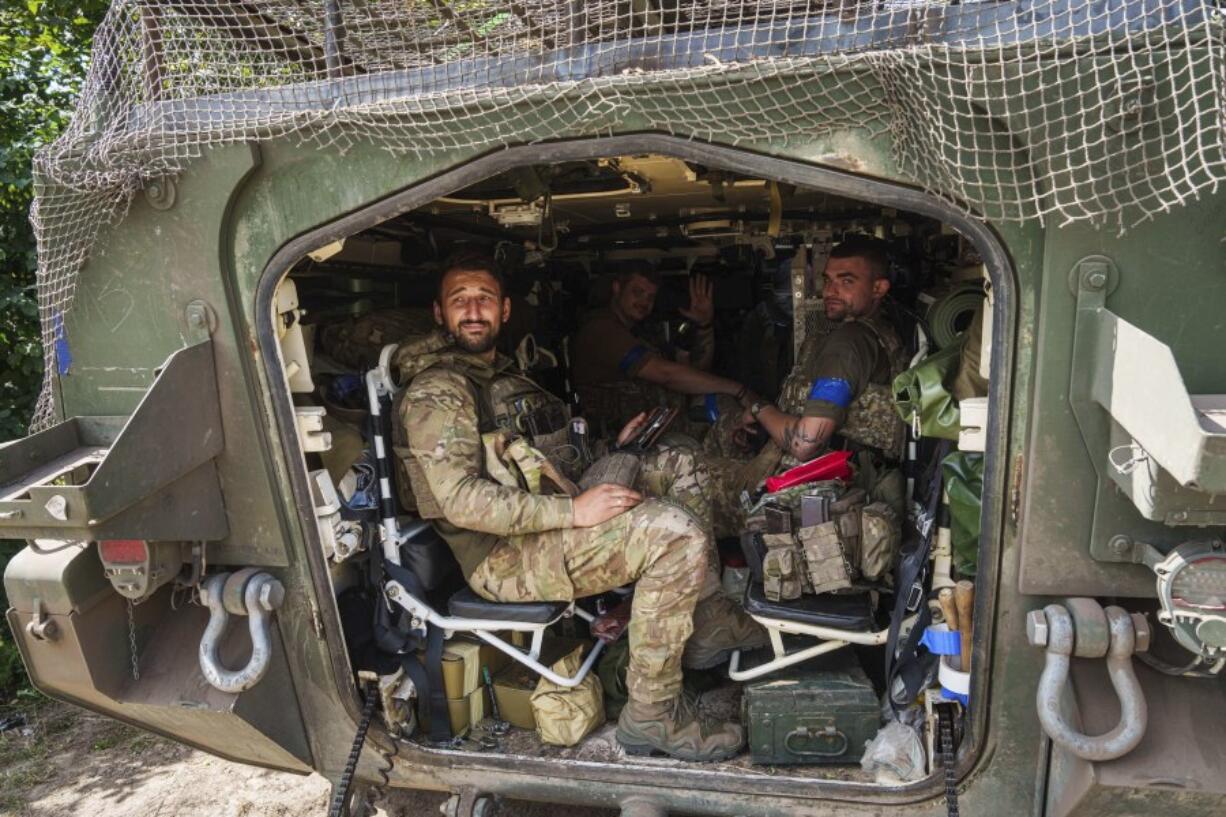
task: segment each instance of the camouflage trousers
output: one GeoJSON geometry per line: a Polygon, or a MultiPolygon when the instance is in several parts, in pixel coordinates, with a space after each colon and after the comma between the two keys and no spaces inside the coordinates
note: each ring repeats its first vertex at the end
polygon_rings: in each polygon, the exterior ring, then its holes
{"type": "Polygon", "coordinates": [[[557,530],[510,537],[499,542],[468,579],[474,591],[490,601],[570,601],[636,583],[629,630],[630,657],[626,687],[631,698],[645,702],[667,701],[679,694],[682,678],[682,653],[693,628],[693,614],[698,601],[719,592],[717,563],[711,532],[709,477],[696,456],[685,449],[661,449],[646,455],[636,488],[652,498],[596,527],[557,530]]]}
{"type": "Polygon", "coordinates": [[[749,455],[747,449],[738,439],[738,433],[741,423],[742,412],[738,410],[721,410],[720,414],[703,441],[703,453],[709,458],[726,458],[731,460],[746,459],[749,455]]]}
{"type": "Polygon", "coordinates": [[[729,458],[706,457],[706,463],[713,483],[712,516],[712,533],[717,538],[737,537],[744,528],[745,513],[740,500],[742,489],[742,474],[747,462],[729,458]]]}

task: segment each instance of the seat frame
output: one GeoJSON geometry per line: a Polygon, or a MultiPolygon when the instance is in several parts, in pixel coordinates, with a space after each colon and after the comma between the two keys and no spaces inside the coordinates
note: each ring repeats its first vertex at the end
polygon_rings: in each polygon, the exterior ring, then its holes
{"type": "MultiPolygon", "coordinates": [[[[855,644],[866,646],[879,646],[887,644],[889,629],[874,631],[855,631],[798,622],[781,618],[747,613],[767,630],[774,655],[770,661],[745,670],[740,670],[740,650],[733,651],[727,674],[732,680],[740,682],[752,680],[821,655],[855,644]],[[821,639],[820,643],[788,654],[782,639],[783,634],[803,635],[821,639]]],[[[903,621],[902,632],[909,630],[918,616],[913,614],[903,621]]]]}
{"type": "MultiPolygon", "coordinates": [[[[539,623],[493,619],[480,619],[445,616],[440,614],[426,602],[414,595],[398,582],[390,580],[385,583],[384,592],[389,601],[398,605],[409,613],[412,627],[424,633],[427,623],[441,628],[449,640],[458,632],[470,633],[559,686],[570,688],[581,683],[601,653],[604,643],[598,640],[585,659],[577,673],[571,677],[562,676],[539,662],[545,629],[561,619],[576,616],[591,624],[596,618],[572,602],[565,604],[558,613],[547,621],[539,623]],[[500,637],[496,633],[508,631],[532,633],[532,640],[527,653],[500,637]]],[[[497,602],[489,602],[490,606],[497,607],[497,602]]]]}
{"type": "MultiPolygon", "coordinates": [[[[388,603],[400,606],[409,613],[412,628],[425,636],[428,624],[443,629],[445,639],[450,639],[457,633],[469,633],[559,686],[573,688],[585,679],[604,647],[604,641],[597,640],[576,673],[569,677],[558,674],[539,661],[545,629],[563,618],[577,616],[590,624],[596,619],[572,601],[547,621],[539,623],[488,618],[455,617],[441,614],[426,601],[411,592],[398,581],[387,580],[382,591],[388,603]],[[532,639],[527,653],[496,634],[507,631],[531,633],[532,639]]],[[[397,344],[383,346],[376,367],[368,371],[365,379],[369,411],[374,421],[374,439],[382,514],[381,525],[383,558],[401,566],[400,547],[427,522],[419,522],[402,529],[394,511],[396,499],[393,487],[393,469],[388,457],[390,446],[384,438],[385,431],[381,400],[394,396],[398,389],[390,373],[390,361],[397,344]]],[[[487,602],[491,608],[497,608],[498,602],[487,602]]]]}

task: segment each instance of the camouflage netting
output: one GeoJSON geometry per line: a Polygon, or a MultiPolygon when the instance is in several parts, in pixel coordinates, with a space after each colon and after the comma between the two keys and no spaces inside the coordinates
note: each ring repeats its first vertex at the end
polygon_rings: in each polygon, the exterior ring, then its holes
{"type": "MultiPolygon", "coordinates": [[[[73,124],[36,162],[40,305],[49,374],[65,364],[63,324],[79,271],[101,226],[121,217],[134,194],[159,176],[182,171],[209,146],[286,137],[338,152],[364,140],[401,154],[484,149],[518,142],[607,133],[617,124],[734,144],[805,141],[848,126],[889,133],[898,167],[918,185],[989,220],[1107,221],[1119,229],[1176,206],[1222,180],[1226,98],[1222,52],[1224,17],[1216,0],[982,0],[774,1],[688,0],[348,0],[338,1],[118,0],[97,35],[93,63],[73,124]]],[[[34,424],[44,428],[54,415],[46,388],[34,424]]]]}

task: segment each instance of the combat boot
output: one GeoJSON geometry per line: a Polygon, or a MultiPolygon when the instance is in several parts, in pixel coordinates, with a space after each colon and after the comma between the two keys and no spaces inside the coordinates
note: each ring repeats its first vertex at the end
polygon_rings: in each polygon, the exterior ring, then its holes
{"type": "Polygon", "coordinates": [[[699,714],[695,699],[682,692],[671,700],[655,703],[644,703],[631,698],[621,712],[616,733],[617,740],[628,755],[644,755],[661,754],[685,761],[700,762],[727,760],[739,753],[745,742],[744,729],[738,724],[705,721],[699,714]]]}
{"type": "Polygon", "coordinates": [[[769,641],[767,631],[736,604],[721,593],[715,593],[697,604],[693,618],[693,632],[686,643],[683,655],[683,666],[689,669],[711,669],[728,660],[732,651],[738,649],[749,650],[766,645],[769,641]]]}

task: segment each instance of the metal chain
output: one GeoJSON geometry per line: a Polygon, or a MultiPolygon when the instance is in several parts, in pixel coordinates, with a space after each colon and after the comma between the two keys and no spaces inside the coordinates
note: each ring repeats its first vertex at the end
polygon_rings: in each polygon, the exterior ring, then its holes
{"type": "Polygon", "coordinates": [[[354,740],[342,774],[333,789],[327,817],[343,817],[346,813],[351,788],[377,700],[380,696],[377,682],[367,681],[363,686],[365,698],[354,740]]]}
{"type": "Polygon", "coordinates": [[[944,772],[946,805],[948,817],[960,817],[958,798],[953,727],[953,706],[949,704],[939,704],[935,707],[937,718],[939,737],[939,751],[944,772]]]}
{"type": "Polygon", "coordinates": [[[127,602],[127,613],[129,632],[129,641],[131,664],[131,673],[134,681],[139,681],[140,677],[136,628],[134,614],[134,603],[130,598],[127,602]]]}
{"type": "Polygon", "coordinates": [[[392,741],[393,748],[389,751],[376,744],[376,750],[386,763],[383,767],[377,770],[380,776],[380,782],[371,785],[368,801],[373,806],[381,802],[387,795],[387,790],[390,785],[390,774],[395,765],[395,759],[398,755],[399,747],[398,742],[393,736],[392,741]]]}

